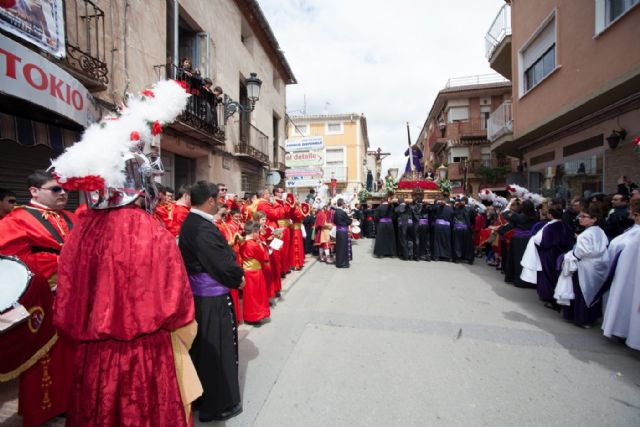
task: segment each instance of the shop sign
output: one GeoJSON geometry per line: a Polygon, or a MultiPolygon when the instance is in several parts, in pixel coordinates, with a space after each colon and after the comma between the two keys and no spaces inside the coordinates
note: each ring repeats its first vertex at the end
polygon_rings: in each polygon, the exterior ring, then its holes
{"type": "Polygon", "coordinates": [[[289,187],[317,187],[321,185],[322,185],[322,180],[318,179],[287,179],[286,182],[286,186],[289,187]]]}
{"type": "Polygon", "coordinates": [[[0,34],[0,92],[32,102],[64,116],[85,127],[97,120],[97,112],[93,105],[93,98],[86,88],[77,80],[64,70],[35,52],[0,34]]]}
{"type": "Polygon", "coordinates": [[[293,139],[289,139],[285,141],[285,150],[288,152],[293,152],[315,150],[320,150],[324,148],[323,136],[315,136],[313,137],[306,137],[293,139]]]}
{"type": "Polygon", "coordinates": [[[288,167],[295,167],[318,166],[324,164],[324,156],[323,151],[298,151],[300,152],[287,153],[285,156],[285,165],[288,167]]]}

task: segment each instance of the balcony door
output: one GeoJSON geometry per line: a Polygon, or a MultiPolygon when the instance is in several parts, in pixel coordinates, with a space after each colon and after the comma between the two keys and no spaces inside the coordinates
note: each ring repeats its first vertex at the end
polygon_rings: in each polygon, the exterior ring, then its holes
{"type": "MultiPolygon", "coordinates": [[[[246,143],[250,143],[249,137],[250,129],[250,118],[251,113],[247,112],[239,111],[240,123],[239,137],[240,141],[246,143]]],[[[249,105],[246,85],[241,81],[239,85],[239,103],[245,106],[249,105]]]]}

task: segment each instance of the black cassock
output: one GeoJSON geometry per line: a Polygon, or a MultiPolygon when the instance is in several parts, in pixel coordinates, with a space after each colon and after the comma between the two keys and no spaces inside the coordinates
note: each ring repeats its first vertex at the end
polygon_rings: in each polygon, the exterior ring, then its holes
{"type": "Polygon", "coordinates": [[[376,222],[376,233],[373,253],[376,256],[396,256],[396,240],[393,219],[393,206],[387,203],[382,203],[376,210],[374,215],[376,222]]]}
{"type": "Polygon", "coordinates": [[[469,207],[465,206],[454,206],[452,237],[453,247],[453,257],[454,261],[461,260],[466,261],[470,264],[473,264],[475,252],[473,243],[472,228],[475,218],[469,207]]]}
{"type": "Polygon", "coordinates": [[[303,226],[305,227],[306,237],[304,241],[305,254],[309,254],[313,252],[314,247],[313,236],[313,230],[315,223],[315,216],[310,214],[303,219],[303,226]]]}
{"type": "Polygon", "coordinates": [[[352,221],[344,210],[340,208],[337,208],[334,213],[333,222],[336,227],[335,262],[336,267],[342,268],[343,267],[349,267],[349,236],[348,227],[352,221]]]}
{"type": "MultiPolygon", "coordinates": [[[[194,290],[195,318],[198,324],[198,331],[190,352],[194,364],[204,391],[199,404],[200,411],[213,415],[217,415],[241,402],[240,390],[238,378],[238,341],[234,308],[232,300],[228,293],[217,296],[198,296],[194,290]]],[[[179,245],[190,280],[195,276],[207,279],[206,275],[225,287],[235,289],[240,286],[244,273],[242,268],[237,264],[235,254],[216,226],[206,219],[191,212],[186,218],[181,228],[179,239],[179,245]]]]}
{"type": "Polygon", "coordinates": [[[433,259],[438,259],[443,258],[451,260],[452,256],[452,250],[451,223],[453,219],[453,208],[450,206],[437,204],[433,210],[433,220],[434,222],[432,226],[433,237],[432,256],[433,259]]]}
{"type": "Polygon", "coordinates": [[[421,202],[417,202],[410,205],[414,213],[414,217],[417,224],[414,223],[415,231],[415,248],[417,248],[417,259],[424,260],[430,261],[431,257],[431,243],[429,218],[430,214],[430,210],[429,206],[421,202]]]}
{"type": "Polygon", "coordinates": [[[513,283],[517,286],[526,287],[534,287],[534,285],[527,283],[520,278],[522,270],[521,261],[526,249],[528,242],[531,237],[531,230],[538,218],[532,217],[527,217],[521,213],[515,213],[509,210],[503,213],[503,217],[515,228],[509,244],[507,257],[503,262],[505,265],[505,282],[509,283],[513,283]]]}
{"type": "Polygon", "coordinates": [[[376,234],[376,228],[375,209],[366,209],[362,231],[364,237],[371,238],[375,238],[376,234]]]}
{"type": "Polygon", "coordinates": [[[416,233],[415,226],[417,222],[414,216],[413,210],[411,206],[403,203],[395,208],[395,212],[397,217],[397,225],[398,235],[397,233],[399,255],[401,259],[408,260],[417,259],[415,240],[416,233]]]}

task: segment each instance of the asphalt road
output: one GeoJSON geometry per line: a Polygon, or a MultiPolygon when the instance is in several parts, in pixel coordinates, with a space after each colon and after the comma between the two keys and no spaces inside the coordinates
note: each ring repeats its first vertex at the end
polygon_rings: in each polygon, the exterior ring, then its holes
{"type": "Polygon", "coordinates": [[[502,275],[481,261],[472,266],[438,262],[405,262],[395,259],[376,259],[371,256],[371,240],[361,240],[354,247],[354,260],[349,270],[316,262],[287,280],[282,300],[272,313],[272,322],[259,328],[241,326],[240,357],[244,413],[223,424],[227,426],[411,426],[449,425],[640,426],[640,354],[602,336],[599,328],[585,330],[563,321],[559,314],[542,306],[534,290],[519,289],[504,283],[502,275]]]}

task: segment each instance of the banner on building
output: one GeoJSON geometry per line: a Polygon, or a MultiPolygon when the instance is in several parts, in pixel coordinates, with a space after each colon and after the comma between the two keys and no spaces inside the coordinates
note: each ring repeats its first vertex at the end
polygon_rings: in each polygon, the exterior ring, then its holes
{"type": "Polygon", "coordinates": [[[294,187],[317,187],[321,185],[322,185],[322,180],[318,179],[287,179],[286,182],[286,186],[290,188],[294,187]]]}
{"type": "Polygon", "coordinates": [[[288,152],[294,152],[314,150],[320,150],[324,148],[323,136],[315,136],[313,137],[308,137],[292,139],[285,140],[285,150],[288,152]]]}
{"type": "Polygon", "coordinates": [[[67,72],[57,65],[49,61],[44,57],[1,34],[0,35],[0,92],[31,102],[68,118],[85,127],[96,121],[99,114],[95,100],[84,86],[67,72]]]}
{"type": "Polygon", "coordinates": [[[65,53],[64,0],[41,0],[35,1],[17,0],[12,2],[3,2],[4,6],[0,8],[0,28],[22,39],[59,58],[64,57],[65,53]]]}
{"type": "Polygon", "coordinates": [[[300,167],[315,166],[324,165],[324,153],[321,151],[298,151],[300,152],[287,153],[285,156],[285,163],[286,167],[291,167],[295,168],[300,167]]]}
{"type": "Polygon", "coordinates": [[[287,179],[291,179],[320,178],[323,176],[323,170],[319,168],[297,168],[295,169],[287,169],[285,173],[287,179]]]}

